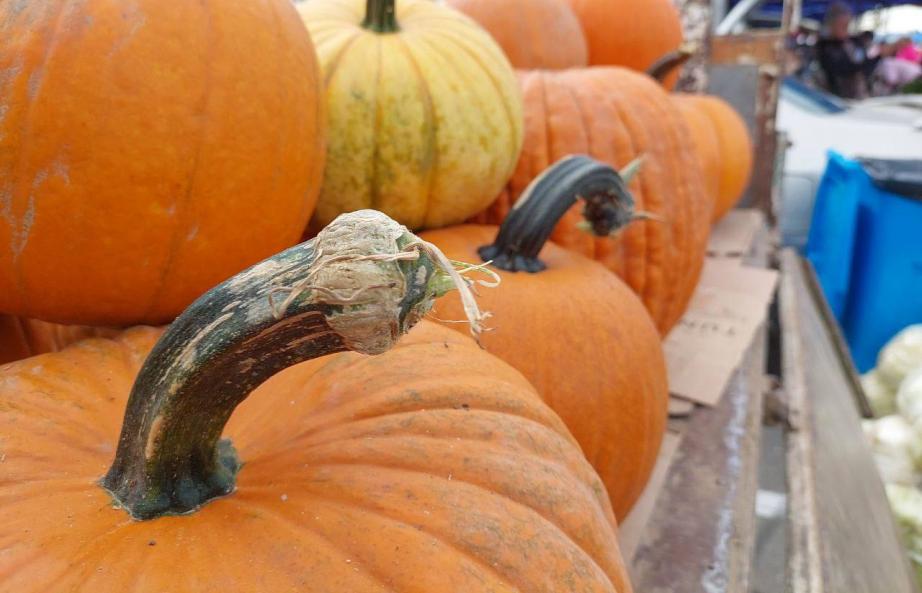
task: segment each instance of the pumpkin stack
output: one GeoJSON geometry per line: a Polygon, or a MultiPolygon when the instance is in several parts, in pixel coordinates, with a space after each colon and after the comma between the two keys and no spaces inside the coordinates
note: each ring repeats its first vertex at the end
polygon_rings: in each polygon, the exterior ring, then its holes
{"type": "Polygon", "coordinates": [[[312,0],[294,6],[286,1],[205,0],[60,3],[43,0],[0,6],[0,102],[0,246],[0,357],[0,361],[49,352],[0,366],[0,488],[0,590],[188,591],[497,591],[630,593],[615,533],[648,481],[665,431],[668,390],[661,338],[684,312],[700,271],[712,204],[701,169],[681,111],[657,82],[639,70],[680,42],[668,0],[449,0],[459,10],[427,0],[312,0]],[[475,298],[471,277],[480,272],[502,281],[475,298]],[[658,31],[610,16],[629,11],[660,23],[658,31]]]}

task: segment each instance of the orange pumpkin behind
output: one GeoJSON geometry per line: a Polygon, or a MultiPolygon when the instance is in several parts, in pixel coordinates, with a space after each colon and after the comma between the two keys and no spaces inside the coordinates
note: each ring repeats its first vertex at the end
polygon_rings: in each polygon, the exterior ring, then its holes
{"type": "Polygon", "coordinates": [[[693,143],[695,152],[701,166],[704,181],[709,195],[715,208],[714,212],[715,218],[717,213],[716,208],[720,190],[722,171],[721,148],[720,141],[710,117],[705,113],[690,99],[693,95],[675,94],[672,98],[676,106],[683,115],[693,143]]]}
{"type": "MultiPolygon", "coordinates": [[[[589,45],[589,64],[622,66],[638,72],[644,72],[663,55],[679,48],[683,40],[683,33],[680,15],[671,0],[568,0],[581,23],[589,45]]],[[[678,73],[673,73],[666,77],[666,88],[673,88],[678,78],[678,73]]]]}
{"type": "Polygon", "coordinates": [[[278,250],[297,242],[315,205],[325,159],[318,66],[310,38],[289,0],[134,0],[130,2],[26,0],[0,3],[0,220],[0,312],[64,323],[119,326],[168,322],[208,288],[278,250]]]}
{"type": "Polygon", "coordinates": [[[447,0],[447,4],[471,17],[490,33],[503,50],[513,67],[524,69],[561,69],[586,66],[588,62],[588,52],[586,39],[579,21],[566,0],[504,0],[500,2],[493,0],[447,0]]]}
{"type": "Polygon", "coordinates": [[[583,217],[576,206],[563,218],[551,237],[555,243],[592,258],[618,274],[640,297],[662,334],[667,333],[684,312],[696,286],[704,260],[713,200],[708,194],[687,126],[679,111],[659,84],[648,76],[619,67],[545,71],[519,71],[525,107],[525,142],[515,171],[505,190],[488,210],[473,219],[475,223],[500,224],[524,190],[549,165],[570,154],[585,154],[620,169],[641,156],[644,164],[630,188],[639,209],[652,215],[656,219],[637,223],[621,232],[616,238],[590,236],[577,228],[583,217]]]}
{"type": "Polygon", "coordinates": [[[710,123],[716,137],[719,155],[719,177],[717,198],[713,214],[713,220],[717,221],[733,208],[742,197],[748,186],[753,169],[754,153],[753,143],[746,123],[732,105],[720,97],[709,95],[687,95],[679,94],[674,96],[679,104],[686,103],[686,108],[682,111],[688,113],[688,107],[698,113],[697,117],[706,118],[710,123]]]}
{"type": "Polygon", "coordinates": [[[0,364],[50,352],[56,352],[77,341],[91,337],[111,337],[118,334],[118,330],[85,326],[70,326],[50,323],[32,319],[26,319],[13,316],[0,314],[0,364]]]}
{"type": "MultiPolygon", "coordinates": [[[[522,206],[502,226],[467,225],[425,232],[420,236],[440,247],[450,259],[472,262],[492,260],[491,267],[503,280],[497,289],[485,290],[478,301],[492,314],[491,330],[480,337],[485,349],[520,370],[554,411],[559,414],[606,485],[616,517],[623,519],[643,490],[651,474],[665,431],[668,396],[666,367],[659,334],[638,298],[618,277],[597,262],[544,240],[553,228],[557,218],[578,195],[587,200],[611,200],[624,186],[600,165],[582,157],[565,159],[548,170],[531,186],[522,206]]],[[[436,317],[446,320],[464,319],[463,309],[457,295],[448,295],[437,303],[436,317]]]]}

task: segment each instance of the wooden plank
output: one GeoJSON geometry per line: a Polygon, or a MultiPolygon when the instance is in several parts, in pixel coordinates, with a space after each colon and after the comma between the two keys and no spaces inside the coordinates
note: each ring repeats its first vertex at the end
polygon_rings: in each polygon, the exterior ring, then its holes
{"type": "Polygon", "coordinates": [[[802,263],[808,288],[826,329],[845,377],[850,385],[850,390],[860,414],[866,418],[872,418],[874,414],[869,401],[865,395],[858,371],[854,364],[847,342],[837,321],[825,297],[814,269],[811,263],[804,259],[802,263]]]}
{"type": "Polygon", "coordinates": [[[628,515],[619,526],[619,545],[622,556],[626,559],[632,558],[644,531],[651,518],[657,500],[664,487],[667,475],[681,440],[681,435],[668,430],[664,437],[656,463],[650,478],[643,492],[628,515]]]}
{"type": "Polygon", "coordinates": [[[755,534],[755,499],[762,413],[763,366],[766,334],[762,328],[744,358],[743,363],[733,376],[718,406],[714,408],[697,408],[686,422],[683,439],[666,479],[667,486],[660,494],[629,569],[635,589],[647,593],[686,593],[706,591],[747,592],[755,534]]]}
{"type": "Polygon", "coordinates": [[[713,38],[711,44],[711,64],[747,64],[751,65],[776,64],[777,56],[783,44],[783,35],[778,30],[763,30],[734,35],[717,36],[713,38]]]}
{"type": "Polygon", "coordinates": [[[788,590],[794,593],[909,593],[917,590],[890,511],[882,484],[862,435],[858,411],[850,394],[851,386],[843,371],[832,339],[810,289],[808,277],[800,257],[791,250],[782,254],[782,280],[780,296],[780,312],[782,329],[783,379],[788,399],[788,425],[787,462],[789,486],[789,559],[788,590]]]}
{"type": "Polygon", "coordinates": [[[708,66],[710,59],[710,47],[713,29],[711,25],[712,17],[712,0],[673,0],[680,12],[682,23],[684,42],[696,45],[695,53],[682,69],[675,91],[688,93],[702,93],[707,87],[708,66]]]}
{"type": "Polygon", "coordinates": [[[756,238],[765,227],[765,217],[759,210],[747,208],[732,210],[714,225],[708,242],[707,253],[709,257],[718,257],[733,258],[746,256],[751,252],[756,238]]]}
{"type": "Polygon", "coordinates": [[[681,418],[690,416],[695,408],[695,404],[691,401],[672,396],[670,396],[668,404],[668,414],[670,418],[681,418]]]}

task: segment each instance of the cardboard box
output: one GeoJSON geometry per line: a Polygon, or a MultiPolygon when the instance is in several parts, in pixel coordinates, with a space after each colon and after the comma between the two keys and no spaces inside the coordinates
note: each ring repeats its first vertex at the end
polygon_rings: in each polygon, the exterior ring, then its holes
{"type": "Polygon", "coordinates": [[[743,355],[750,345],[759,327],[764,321],[776,287],[777,271],[744,266],[739,259],[707,258],[698,288],[686,313],[664,342],[671,394],[704,405],[713,406],[719,401],[733,372],[741,362],[743,355]]]}
{"type": "Polygon", "coordinates": [[[708,256],[740,258],[748,254],[758,233],[765,225],[764,215],[759,210],[745,209],[739,209],[731,211],[714,226],[709,239],[707,251],[708,256]]]}

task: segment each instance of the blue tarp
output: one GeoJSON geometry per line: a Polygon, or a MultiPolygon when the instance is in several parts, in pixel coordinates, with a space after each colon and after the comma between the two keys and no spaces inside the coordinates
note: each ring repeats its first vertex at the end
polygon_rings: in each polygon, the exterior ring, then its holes
{"type": "MultiPolygon", "coordinates": [[[[882,6],[887,7],[901,5],[909,5],[922,6],[922,0],[843,0],[846,4],[850,5],[856,14],[882,6]]],[[[816,19],[822,19],[828,7],[834,0],[803,0],[803,8],[802,13],[804,17],[816,19]]],[[[761,12],[772,14],[780,14],[782,5],[781,0],[766,0],[761,8],[761,12]]],[[[740,0],[736,0],[730,3],[735,4],[740,0]]]]}

